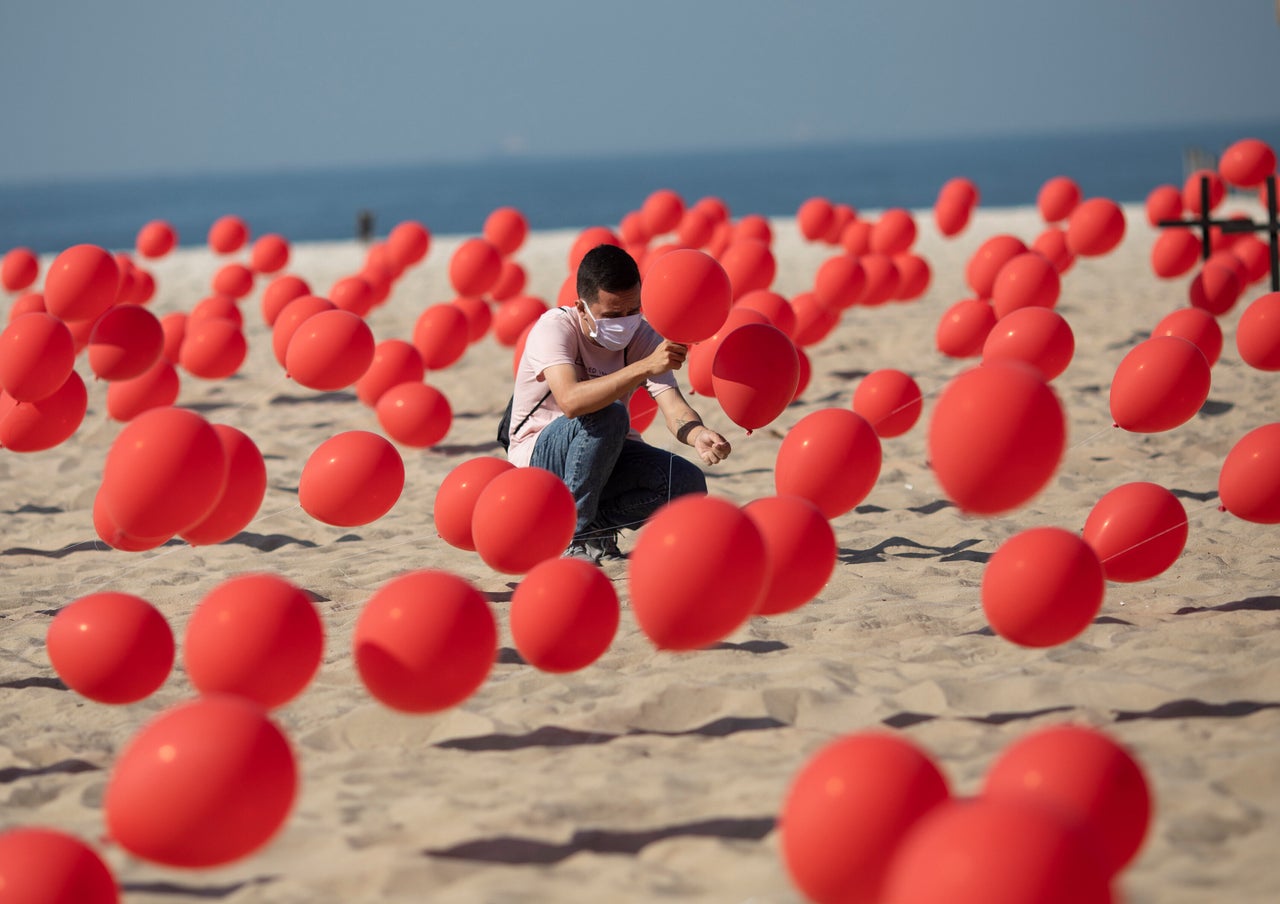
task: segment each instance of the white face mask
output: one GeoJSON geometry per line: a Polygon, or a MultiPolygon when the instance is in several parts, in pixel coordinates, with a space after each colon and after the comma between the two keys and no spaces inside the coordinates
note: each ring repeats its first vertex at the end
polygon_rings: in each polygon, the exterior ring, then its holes
{"type": "Polygon", "coordinates": [[[584,302],[584,309],[593,325],[589,332],[589,337],[605,348],[616,351],[626,348],[636,332],[642,319],[642,314],[596,319],[584,302]]]}

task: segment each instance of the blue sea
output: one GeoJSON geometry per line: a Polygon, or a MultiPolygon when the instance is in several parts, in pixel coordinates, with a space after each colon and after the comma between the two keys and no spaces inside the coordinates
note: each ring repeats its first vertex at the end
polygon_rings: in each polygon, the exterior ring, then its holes
{"type": "Polygon", "coordinates": [[[1182,184],[1189,151],[1216,155],[1240,137],[1256,137],[1280,148],[1280,121],[1238,125],[1215,125],[1074,134],[655,154],[584,159],[488,159],[465,162],[254,173],[172,175],[0,185],[0,251],[20,245],[47,254],[84,241],[114,249],[132,248],[138,228],[150,219],[166,219],[176,227],[182,244],[202,244],[212,221],[229,212],[243,217],[255,235],[276,231],[293,242],[353,238],[358,211],[372,211],[379,236],[404,219],[421,220],[434,234],[478,234],[489,211],[506,204],[521,209],[535,230],[615,224],[656,188],[676,189],[689,203],[709,194],[723,199],[734,215],[790,216],[808,197],[821,196],[862,209],[931,207],[942,183],[958,175],[977,183],[983,206],[1033,205],[1040,184],[1057,174],[1075,178],[1087,196],[1106,196],[1118,201],[1141,201],[1158,183],[1182,184]]]}

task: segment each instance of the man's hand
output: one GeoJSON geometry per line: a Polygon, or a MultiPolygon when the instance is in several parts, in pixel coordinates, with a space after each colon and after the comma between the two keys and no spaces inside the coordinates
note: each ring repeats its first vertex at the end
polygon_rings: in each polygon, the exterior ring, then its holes
{"type": "Polygon", "coordinates": [[[678,370],[683,364],[688,353],[687,345],[664,340],[651,354],[644,359],[646,373],[650,376],[657,376],[672,370],[678,370]]]}
{"type": "Polygon", "coordinates": [[[692,444],[703,461],[708,465],[714,465],[727,458],[732,450],[728,441],[720,434],[703,426],[696,434],[692,444]]]}

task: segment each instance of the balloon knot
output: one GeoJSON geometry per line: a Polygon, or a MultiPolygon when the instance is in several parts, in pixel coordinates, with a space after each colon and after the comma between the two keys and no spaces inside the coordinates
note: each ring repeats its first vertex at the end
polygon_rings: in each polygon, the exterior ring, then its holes
{"type": "Polygon", "coordinates": [[[747,436],[751,436],[753,434],[753,430],[751,429],[746,429],[746,434],[747,436]]]}
{"type": "Polygon", "coordinates": [[[1119,428],[1120,426],[1118,423],[1114,422],[1113,423],[1113,428],[1119,428]]]}
{"type": "Polygon", "coordinates": [[[1219,504],[1217,508],[1219,512],[1225,513],[1227,510],[1226,506],[1222,504],[1219,504]]]}

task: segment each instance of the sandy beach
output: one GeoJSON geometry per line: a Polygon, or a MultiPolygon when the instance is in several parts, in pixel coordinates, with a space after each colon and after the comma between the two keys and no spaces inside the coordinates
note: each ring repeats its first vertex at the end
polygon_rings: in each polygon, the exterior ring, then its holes
{"type": "MultiPolygon", "coordinates": [[[[624,607],[616,641],[597,663],[573,675],[547,675],[524,663],[514,649],[506,617],[516,580],[440,539],[432,523],[433,495],[446,475],[468,457],[497,454],[493,428],[510,393],[511,351],[486,335],[453,366],[427,376],[452,404],[453,422],[445,441],[428,451],[403,447],[406,487],[391,513],[364,527],[338,528],[313,520],[298,505],[299,474],[311,450],[339,431],[379,429],[375,414],[350,392],[317,393],[289,380],[275,360],[258,305],[265,278],[241,304],[250,354],[236,376],[215,382],[184,375],[178,404],[248,433],[265,456],[269,487],[257,519],[221,545],[120,552],[97,541],[90,514],[108,448],[123,426],[105,417],[105,387],[78,361],[89,388],[89,414],[73,438],[46,453],[0,453],[0,828],[47,825],[93,841],[133,902],[563,902],[567,901],[800,902],[779,856],[778,812],[791,779],[812,753],[839,735],[875,728],[899,732],[937,758],[957,795],[977,793],[984,771],[1004,746],[1036,729],[1069,721],[1098,727],[1129,747],[1147,771],[1155,813],[1143,850],[1120,878],[1117,898],[1132,904],[1270,903],[1280,890],[1273,851],[1280,801],[1280,655],[1277,531],[1218,510],[1217,481],[1222,459],[1245,432],[1276,419],[1276,377],[1242,363],[1233,340],[1244,305],[1267,290],[1257,283],[1222,321],[1225,344],[1202,412],[1171,432],[1138,435],[1112,426],[1107,387],[1123,355],[1187,298],[1188,279],[1156,280],[1147,261],[1155,235],[1140,205],[1126,206],[1126,238],[1113,254],[1075,261],[1056,307],[1075,331],[1075,359],[1053,385],[1068,416],[1067,450],[1052,481],[1026,505],[995,518],[963,514],[949,502],[927,465],[927,419],[944,384],[977,361],[946,358],[933,345],[936,322],[949,305],[965,297],[964,263],[987,236],[1008,232],[1030,243],[1044,226],[1034,207],[978,211],[962,235],[945,240],[922,210],[915,250],[931,263],[932,285],[919,301],[849,309],[827,339],[809,348],[812,382],[771,426],[747,435],[704,396],[689,401],[734,443],[733,456],[707,473],[710,492],[740,504],[774,493],[773,466],[785,432],[809,412],[847,405],[861,376],[887,366],[913,374],[925,396],[924,416],[906,435],[884,440],[881,475],[863,504],[832,522],[840,551],[833,577],[814,601],[789,614],[756,618],[715,648],[684,654],[656,651],[629,610],[624,572],[611,571],[624,607]],[[165,614],[179,643],[193,606],[220,581],[247,571],[272,571],[312,592],[327,630],[324,663],[307,692],[274,714],[298,754],[301,793],[283,831],[259,853],[225,867],[196,871],[156,867],[105,841],[102,802],[115,755],[150,717],[193,696],[180,659],[162,689],[140,703],[110,707],[86,700],[59,683],[43,644],[55,610],[88,593],[111,589],[140,595],[165,614]],[[1171,488],[1188,511],[1189,541],[1171,569],[1142,583],[1108,585],[1100,617],[1073,642],[1026,650],[990,633],[978,593],[986,561],[1007,537],[1051,524],[1078,533],[1096,500],[1116,485],[1140,479],[1171,488]],[[490,601],[500,629],[499,660],[480,691],[438,716],[402,716],[375,702],[360,684],[350,655],[353,627],[369,595],[394,576],[419,568],[445,569],[472,582],[490,601]]],[[[426,305],[451,300],[447,262],[463,237],[434,236],[429,254],[367,318],[377,339],[408,338],[426,305]]],[[[156,314],[191,309],[224,259],[187,246],[154,263],[156,314]]],[[[809,289],[831,246],[804,242],[793,219],[774,219],[775,290],[789,297],[809,289]]],[[[515,256],[529,274],[528,292],[555,303],[576,231],[533,233],[515,256]]],[[[366,249],[357,243],[296,245],[288,267],[319,292],[361,267],[366,249]]],[[[651,443],[685,451],[657,423],[644,434],[651,443]]],[[[1226,211],[1260,212],[1252,196],[1227,202],[1226,211]]]]}

